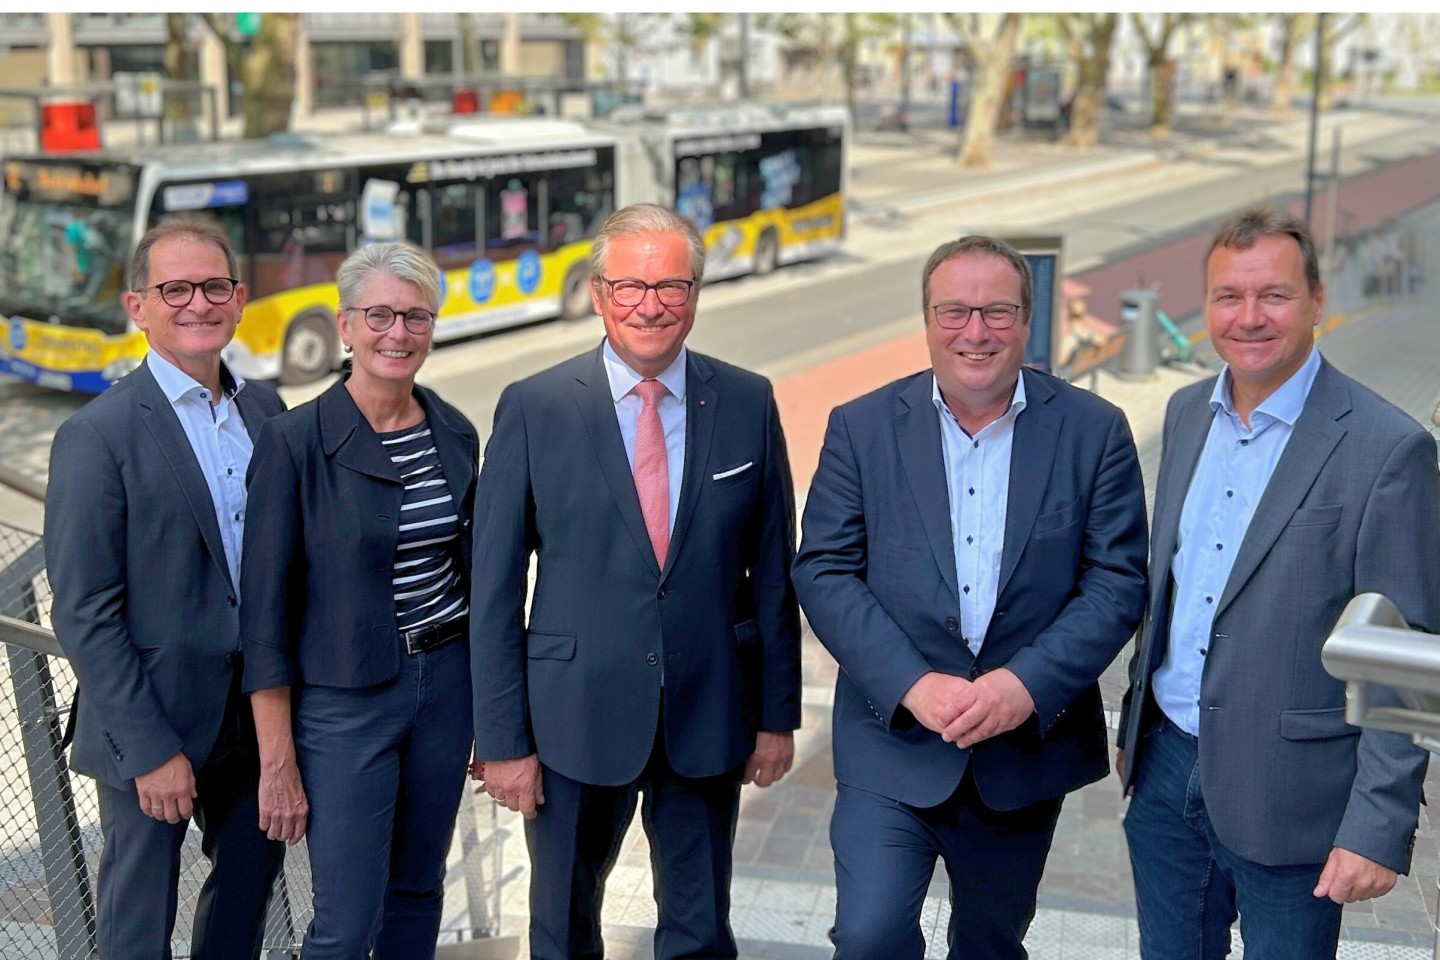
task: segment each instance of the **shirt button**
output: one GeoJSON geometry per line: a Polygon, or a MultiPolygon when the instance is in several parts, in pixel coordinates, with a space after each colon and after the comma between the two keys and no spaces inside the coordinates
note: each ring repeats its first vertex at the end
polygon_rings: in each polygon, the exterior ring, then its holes
{"type": "Polygon", "coordinates": [[[967,535],[966,540],[967,545],[972,544],[973,542],[973,538],[972,536],[968,536],[967,535]]]}
{"type": "Polygon", "coordinates": [[[1207,604],[1213,603],[1213,596],[1207,595],[1204,599],[1207,604]]]}
{"type": "Polygon", "coordinates": [[[1241,439],[1239,443],[1243,446],[1248,446],[1249,440],[1250,439],[1241,439]]]}
{"type": "Polygon", "coordinates": [[[1201,648],[1199,652],[1202,656],[1204,655],[1208,655],[1208,648],[1201,648]]]}
{"type": "Polygon", "coordinates": [[[646,660],[648,664],[653,665],[658,663],[658,655],[652,652],[647,655],[646,660]]]}
{"type": "Polygon", "coordinates": [[[1226,498],[1233,498],[1234,494],[1234,490],[1226,490],[1226,498]]]}
{"type": "Polygon", "coordinates": [[[1217,551],[1223,550],[1223,544],[1221,543],[1216,543],[1216,547],[1217,551]]]}
{"type": "Polygon", "coordinates": [[[978,449],[979,444],[978,440],[974,441],[973,442],[973,448],[978,449]]]}
{"type": "Polygon", "coordinates": [[[968,595],[970,591],[970,585],[966,585],[962,588],[964,593],[968,595]]]}
{"type": "Polygon", "coordinates": [[[237,513],[234,514],[234,520],[238,522],[239,521],[241,520],[241,514],[237,512],[237,513]]]}
{"type": "Polygon", "coordinates": [[[233,475],[234,471],[233,467],[231,467],[226,470],[227,475],[233,475]]]}
{"type": "Polygon", "coordinates": [[[973,486],[968,488],[968,493],[973,496],[975,494],[975,490],[973,486]]]}

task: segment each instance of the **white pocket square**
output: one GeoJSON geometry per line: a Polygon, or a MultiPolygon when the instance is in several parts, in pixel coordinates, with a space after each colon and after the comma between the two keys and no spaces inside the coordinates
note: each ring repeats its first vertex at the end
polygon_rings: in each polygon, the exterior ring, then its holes
{"type": "Polygon", "coordinates": [[[754,466],[754,461],[750,461],[739,466],[713,475],[712,480],[722,480],[739,474],[749,469],[754,466]]]}

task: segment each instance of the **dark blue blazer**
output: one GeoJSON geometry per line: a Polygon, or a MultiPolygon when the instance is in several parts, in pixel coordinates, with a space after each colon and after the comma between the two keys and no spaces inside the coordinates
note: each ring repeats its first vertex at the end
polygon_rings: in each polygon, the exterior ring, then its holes
{"type": "Polygon", "coordinates": [[[756,730],[793,731],[800,723],[799,616],[788,574],[794,543],[794,500],[785,445],[770,383],[758,375],[689,351],[686,398],[687,428],[681,491],[665,568],[658,567],[642,516],[599,348],[509,386],[499,400],[477,495],[471,646],[477,757],[508,760],[538,752],[541,762],[571,779],[597,785],[620,785],[637,779],[655,746],[664,678],[664,744],[671,767],[685,777],[706,777],[737,769],[753,750],[756,730]],[[537,558],[533,600],[525,616],[527,573],[532,552],[537,558]]]}
{"type": "MultiPolygon", "coordinates": [[[[52,619],[58,640],[70,658],[80,683],[71,766],[122,790],[181,750],[196,770],[205,763],[218,735],[240,648],[237,602],[209,489],[176,413],[144,363],[61,425],[53,442],[45,516],[45,554],[54,597],[52,619]]],[[[285,406],[271,386],[252,381],[236,394],[235,401],[250,437],[285,406]]]]}
{"type": "Polygon", "coordinates": [[[993,809],[1014,809],[1048,799],[1102,778],[1108,770],[1105,717],[1096,680],[1136,630],[1145,602],[1146,517],[1141,474],[1133,441],[1122,411],[1090,394],[1028,368],[1024,371],[1027,405],[1015,422],[1005,532],[995,613],[978,657],[972,655],[962,638],[941,432],[929,371],[900,380],[834,409],[805,511],[802,544],[794,564],[795,586],[810,625],[840,664],[833,723],[834,770],[841,782],[918,807],[934,806],[952,795],[969,763],[981,798],[993,809]],[[1015,729],[963,751],[920,725],[899,701],[920,676],[932,670],[971,678],[1002,666],[1013,670],[1035,700],[1036,713],[1015,729]]]}
{"type": "MultiPolygon", "coordinates": [[[[401,651],[391,579],[404,489],[399,473],[341,379],[320,396],[269,422],[261,432],[251,464],[241,580],[244,600],[241,623],[245,654],[244,686],[245,692],[299,684],[354,688],[380,684],[398,675],[401,651]]],[[[427,388],[417,385],[413,390],[426,413],[446,480],[461,518],[461,575],[469,572],[470,523],[479,448],[477,434],[466,417],[427,388]]]]}

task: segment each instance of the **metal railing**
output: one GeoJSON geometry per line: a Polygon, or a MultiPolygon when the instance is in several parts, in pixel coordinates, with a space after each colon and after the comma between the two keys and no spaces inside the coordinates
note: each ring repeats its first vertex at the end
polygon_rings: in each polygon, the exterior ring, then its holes
{"type": "MultiPolygon", "coordinates": [[[[1346,720],[1353,725],[1412,734],[1417,744],[1435,754],[1440,754],[1440,637],[1411,629],[1392,601],[1379,593],[1360,594],[1349,603],[1322,650],[1322,662],[1329,673],[1347,684],[1346,720]],[[1383,702],[1391,697],[1376,697],[1376,687],[1386,688],[1398,695],[1403,705],[1383,702]]],[[[1432,928],[1436,931],[1432,956],[1440,960],[1440,887],[1437,887],[1436,912],[1432,914],[1432,928]]]]}
{"type": "MultiPolygon", "coordinates": [[[[33,960],[78,960],[95,956],[95,881],[101,845],[98,809],[93,782],[70,772],[60,740],[76,694],[76,679],[49,626],[51,597],[39,534],[0,522],[0,742],[0,910],[0,957],[33,960]]],[[[461,956],[513,956],[513,937],[499,940],[502,879],[501,847],[505,839],[494,804],[465,790],[455,835],[462,868],[447,876],[441,944],[466,944],[453,949],[461,956]],[[485,939],[500,950],[474,950],[485,939]]],[[[272,893],[264,942],[265,960],[296,957],[312,914],[308,855],[303,841],[288,850],[284,870],[272,893]]],[[[187,958],[196,900],[209,867],[201,853],[199,831],[191,825],[183,850],[173,952],[187,958]]]]}

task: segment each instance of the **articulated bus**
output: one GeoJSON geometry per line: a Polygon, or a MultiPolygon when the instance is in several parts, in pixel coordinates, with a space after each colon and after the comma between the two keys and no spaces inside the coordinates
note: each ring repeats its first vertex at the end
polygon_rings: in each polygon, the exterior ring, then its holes
{"type": "Polygon", "coordinates": [[[268,140],[191,144],[96,153],[6,158],[0,212],[0,306],[6,328],[0,342],[0,371],[52,388],[98,393],[141,362],[148,345],[120,305],[133,249],[146,228],[173,216],[210,217],[230,236],[248,294],[243,320],[225,358],[243,377],[301,384],[329,373],[342,359],[333,317],[339,304],[334,271],[350,252],[366,243],[405,238],[430,251],[442,268],[442,302],[434,339],[441,341],[552,317],[589,317],[588,261],[592,239],[606,216],[619,206],[642,200],[670,204],[702,228],[710,253],[707,279],[759,271],[833,249],[844,235],[845,112],[815,108],[800,110],[716,111],[605,122],[510,118],[430,120],[368,134],[274,136],[268,140]]]}

